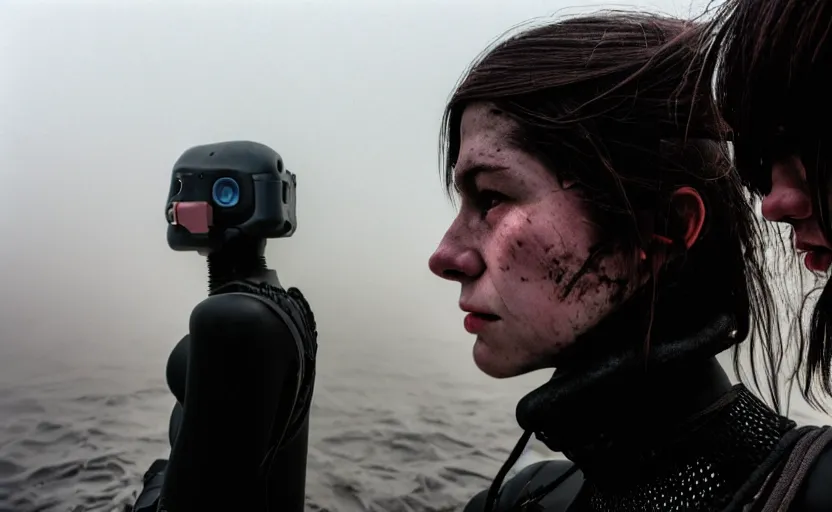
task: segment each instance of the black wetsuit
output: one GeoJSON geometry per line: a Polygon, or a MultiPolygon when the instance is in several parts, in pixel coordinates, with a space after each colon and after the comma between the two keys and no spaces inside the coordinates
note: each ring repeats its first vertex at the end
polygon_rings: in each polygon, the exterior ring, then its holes
{"type": "MultiPolygon", "coordinates": [[[[783,467],[799,431],[792,422],[774,412],[741,385],[733,386],[712,354],[727,346],[718,339],[731,336],[731,317],[722,317],[695,332],[678,346],[688,346],[654,364],[652,371],[635,368],[628,372],[610,371],[618,359],[595,364],[596,372],[589,371],[556,373],[552,380],[523,399],[518,406],[518,422],[552,449],[563,453],[570,461],[545,461],[528,466],[503,485],[495,511],[586,512],[757,511],[763,508],[744,508],[764,486],[766,476],[783,467]]],[[[832,450],[828,444],[811,468],[788,511],[832,512],[832,450]]],[[[487,490],[472,498],[464,512],[479,512],[485,509],[487,490]]]]}

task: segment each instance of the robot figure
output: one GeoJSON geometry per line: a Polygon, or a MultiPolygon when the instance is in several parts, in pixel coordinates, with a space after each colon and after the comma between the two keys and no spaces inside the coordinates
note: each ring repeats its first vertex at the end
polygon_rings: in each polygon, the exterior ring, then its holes
{"type": "Polygon", "coordinates": [[[234,141],[197,146],[186,151],[174,165],[165,211],[168,245],[176,251],[195,251],[207,258],[209,274],[209,297],[196,306],[190,315],[189,332],[174,348],[167,365],[167,382],[177,401],[171,415],[169,434],[172,449],[168,460],[157,460],[145,474],[144,487],[134,506],[134,512],[166,511],[173,512],[205,510],[302,511],[304,506],[309,413],[314,385],[317,336],[314,314],[298,288],[282,289],[276,272],[267,268],[264,253],[267,238],[291,237],[296,228],[295,197],[296,176],[285,169],[281,157],[269,147],[254,142],[234,141]]]}

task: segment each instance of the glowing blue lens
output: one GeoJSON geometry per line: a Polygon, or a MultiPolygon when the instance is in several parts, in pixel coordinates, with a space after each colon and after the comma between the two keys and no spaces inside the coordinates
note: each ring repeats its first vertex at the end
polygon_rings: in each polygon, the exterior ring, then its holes
{"type": "Polygon", "coordinates": [[[239,202],[240,192],[239,186],[235,180],[231,178],[225,177],[219,179],[214,183],[212,193],[214,202],[221,207],[233,207],[239,202]]]}

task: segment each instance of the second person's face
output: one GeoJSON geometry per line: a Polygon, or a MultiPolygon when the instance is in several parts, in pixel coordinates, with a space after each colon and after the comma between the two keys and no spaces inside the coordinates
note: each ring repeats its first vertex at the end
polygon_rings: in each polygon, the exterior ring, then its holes
{"type": "Polygon", "coordinates": [[[771,168],[771,188],[762,203],[762,213],[767,220],[789,224],[794,230],[795,249],[804,255],[804,264],[809,270],[817,272],[827,272],[832,264],[832,246],[825,236],[813,198],[815,191],[811,190],[806,178],[806,170],[800,157],[793,156],[774,162],[771,168]]]}

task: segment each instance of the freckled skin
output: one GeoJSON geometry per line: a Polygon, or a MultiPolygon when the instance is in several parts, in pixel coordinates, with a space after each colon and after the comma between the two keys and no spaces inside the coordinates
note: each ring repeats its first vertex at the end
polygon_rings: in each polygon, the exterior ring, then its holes
{"type": "Polygon", "coordinates": [[[497,378],[514,376],[552,365],[552,358],[582,334],[596,325],[633,294],[637,283],[645,283],[646,276],[633,274],[636,255],[604,250],[589,258],[601,242],[586,203],[578,189],[567,184],[561,187],[555,175],[533,156],[511,146],[509,137],[514,124],[488,103],[471,104],[464,112],[461,125],[461,146],[455,172],[455,183],[462,184],[468,171],[482,165],[501,166],[505,171],[479,173],[473,189],[462,188],[460,210],[430,260],[430,268],[436,275],[461,283],[460,303],[480,311],[499,316],[499,320],[491,322],[477,335],[473,352],[475,362],[482,371],[497,378]],[[492,207],[483,208],[476,198],[484,191],[493,191],[504,197],[492,207]]]}

